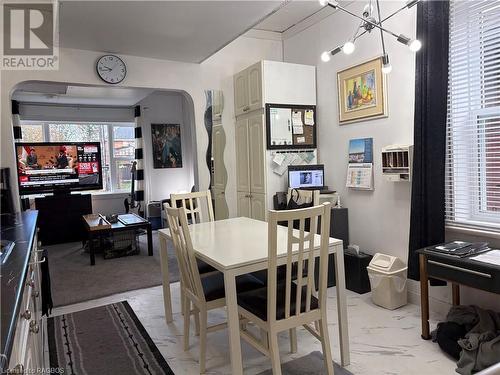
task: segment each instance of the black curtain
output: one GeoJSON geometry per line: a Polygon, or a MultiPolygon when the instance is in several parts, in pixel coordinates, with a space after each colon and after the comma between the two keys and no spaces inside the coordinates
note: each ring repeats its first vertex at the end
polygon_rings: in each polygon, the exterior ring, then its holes
{"type": "Polygon", "coordinates": [[[448,74],[449,25],[449,1],[423,1],[417,4],[417,37],[422,43],[422,48],[416,55],[414,133],[414,151],[409,246],[408,269],[408,276],[415,280],[419,280],[419,261],[416,250],[445,241],[445,163],[448,74]]]}

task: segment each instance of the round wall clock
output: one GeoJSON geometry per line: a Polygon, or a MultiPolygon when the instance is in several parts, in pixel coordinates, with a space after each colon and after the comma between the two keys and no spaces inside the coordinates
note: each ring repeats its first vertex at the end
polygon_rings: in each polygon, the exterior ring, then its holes
{"type": "Polygon", "coordinates": [[[125,79],[127,71],[126,66],[122,59],[114,55],[104,55],[97,60],[96,67],[97,73],[100,78],[106,83],[115,84],[119,83],[125,79]]]}

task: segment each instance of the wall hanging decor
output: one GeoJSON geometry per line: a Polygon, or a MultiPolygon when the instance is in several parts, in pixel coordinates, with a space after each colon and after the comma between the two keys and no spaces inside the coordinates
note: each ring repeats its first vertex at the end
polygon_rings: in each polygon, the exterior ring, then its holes
{"type": "Polygon", "coordinates": [[[374,118],[387,117],[386,83],[385,76],[382,72],[382,58],[377,58],[338,72],[337,75],[339,110],[339,123],[342,124],[374,118]]]}
{"type": "Polygon", "coordinates": [[[181,126],[178,124],[151,124],[153,157],[153,166],[155,169],[164,168],[182,168],[182,158],[181,135],[181,126]]]}
{"type": "Polygon", "coordinates": [[[315,117],[316,105],[266,104],[266,123],[267,149],[311,149],[316,148],[316,115],[315,117]]]}
{"type": "Polygon", "coordinates": [[[331,0],[319,0],[321,5],[330,7],[348,14],[360,20],[359,26],[356,29],[351,39],[347,40],[343,45],[338,46],[332,50],[323,52],[321,56],[322,61],[327,62],[331,59],[331,57],[341,51],[348,55],[353,53],[356,47],[355,43],[357,39],[365,35],[369,34],[376,29],[380,32],[382,51],[382,70],[384,74],[390,73],[392,69],[385,46],[384,33],[388,34],[396,38],[397,41],[409,47],[412,52],[418,52],[423,44],[417,39],[413,39],[402,34],[398,34],[386,28],[383,23],[396,15],[405,9],[409,9],[418,3],[421,0],[409,0],[401,7],[382,19],[381,14],[379,0],[369,0],[363,9],[362,15],[358,15],[352,12],[348,9],[340,5],[338,1],[331,0]]]}

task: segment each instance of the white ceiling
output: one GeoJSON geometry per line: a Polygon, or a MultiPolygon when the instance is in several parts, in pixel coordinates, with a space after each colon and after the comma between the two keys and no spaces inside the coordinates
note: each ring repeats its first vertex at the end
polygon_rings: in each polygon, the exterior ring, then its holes
{"type": "Polygon", "coordinates": [[[322,7],[317,0],[305,1],[292,1],[289,2],[279,10],[254,27],[254,29],[268,31],[283,33],[293,26],[297,24],[316,13],[322,11],[322,7]]]}
{"type": "Polygon", "coordinates": [[[150,94],[154,90],[144,89],[113,87],[105,87],[83,86],[60,84],[38,83],[26,83],[20,85],[12,95],[12,99],[22,102],[41,103],[48,103],[66,105],[88,105],[111,106],[133,106],[150,94]]]}
{"type": "Polygon", "coordinates": [[[261,21],[280,6],[282,0],[242,1],[75,1],[61,0],[60,5],[60,46],[71,48],[107,52],[194,63],[200,63],[261,21]]]}

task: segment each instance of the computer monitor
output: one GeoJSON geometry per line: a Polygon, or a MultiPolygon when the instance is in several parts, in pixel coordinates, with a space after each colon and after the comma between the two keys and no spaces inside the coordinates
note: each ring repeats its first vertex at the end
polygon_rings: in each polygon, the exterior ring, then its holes
{"type": "Polygon", "coordinates": [[[321,189],[325,186],[324,179],[324,165],[320,164],[315,165],[292,165],[288,167],[288,180],[290,188],[315,189],[321,189]]]}

